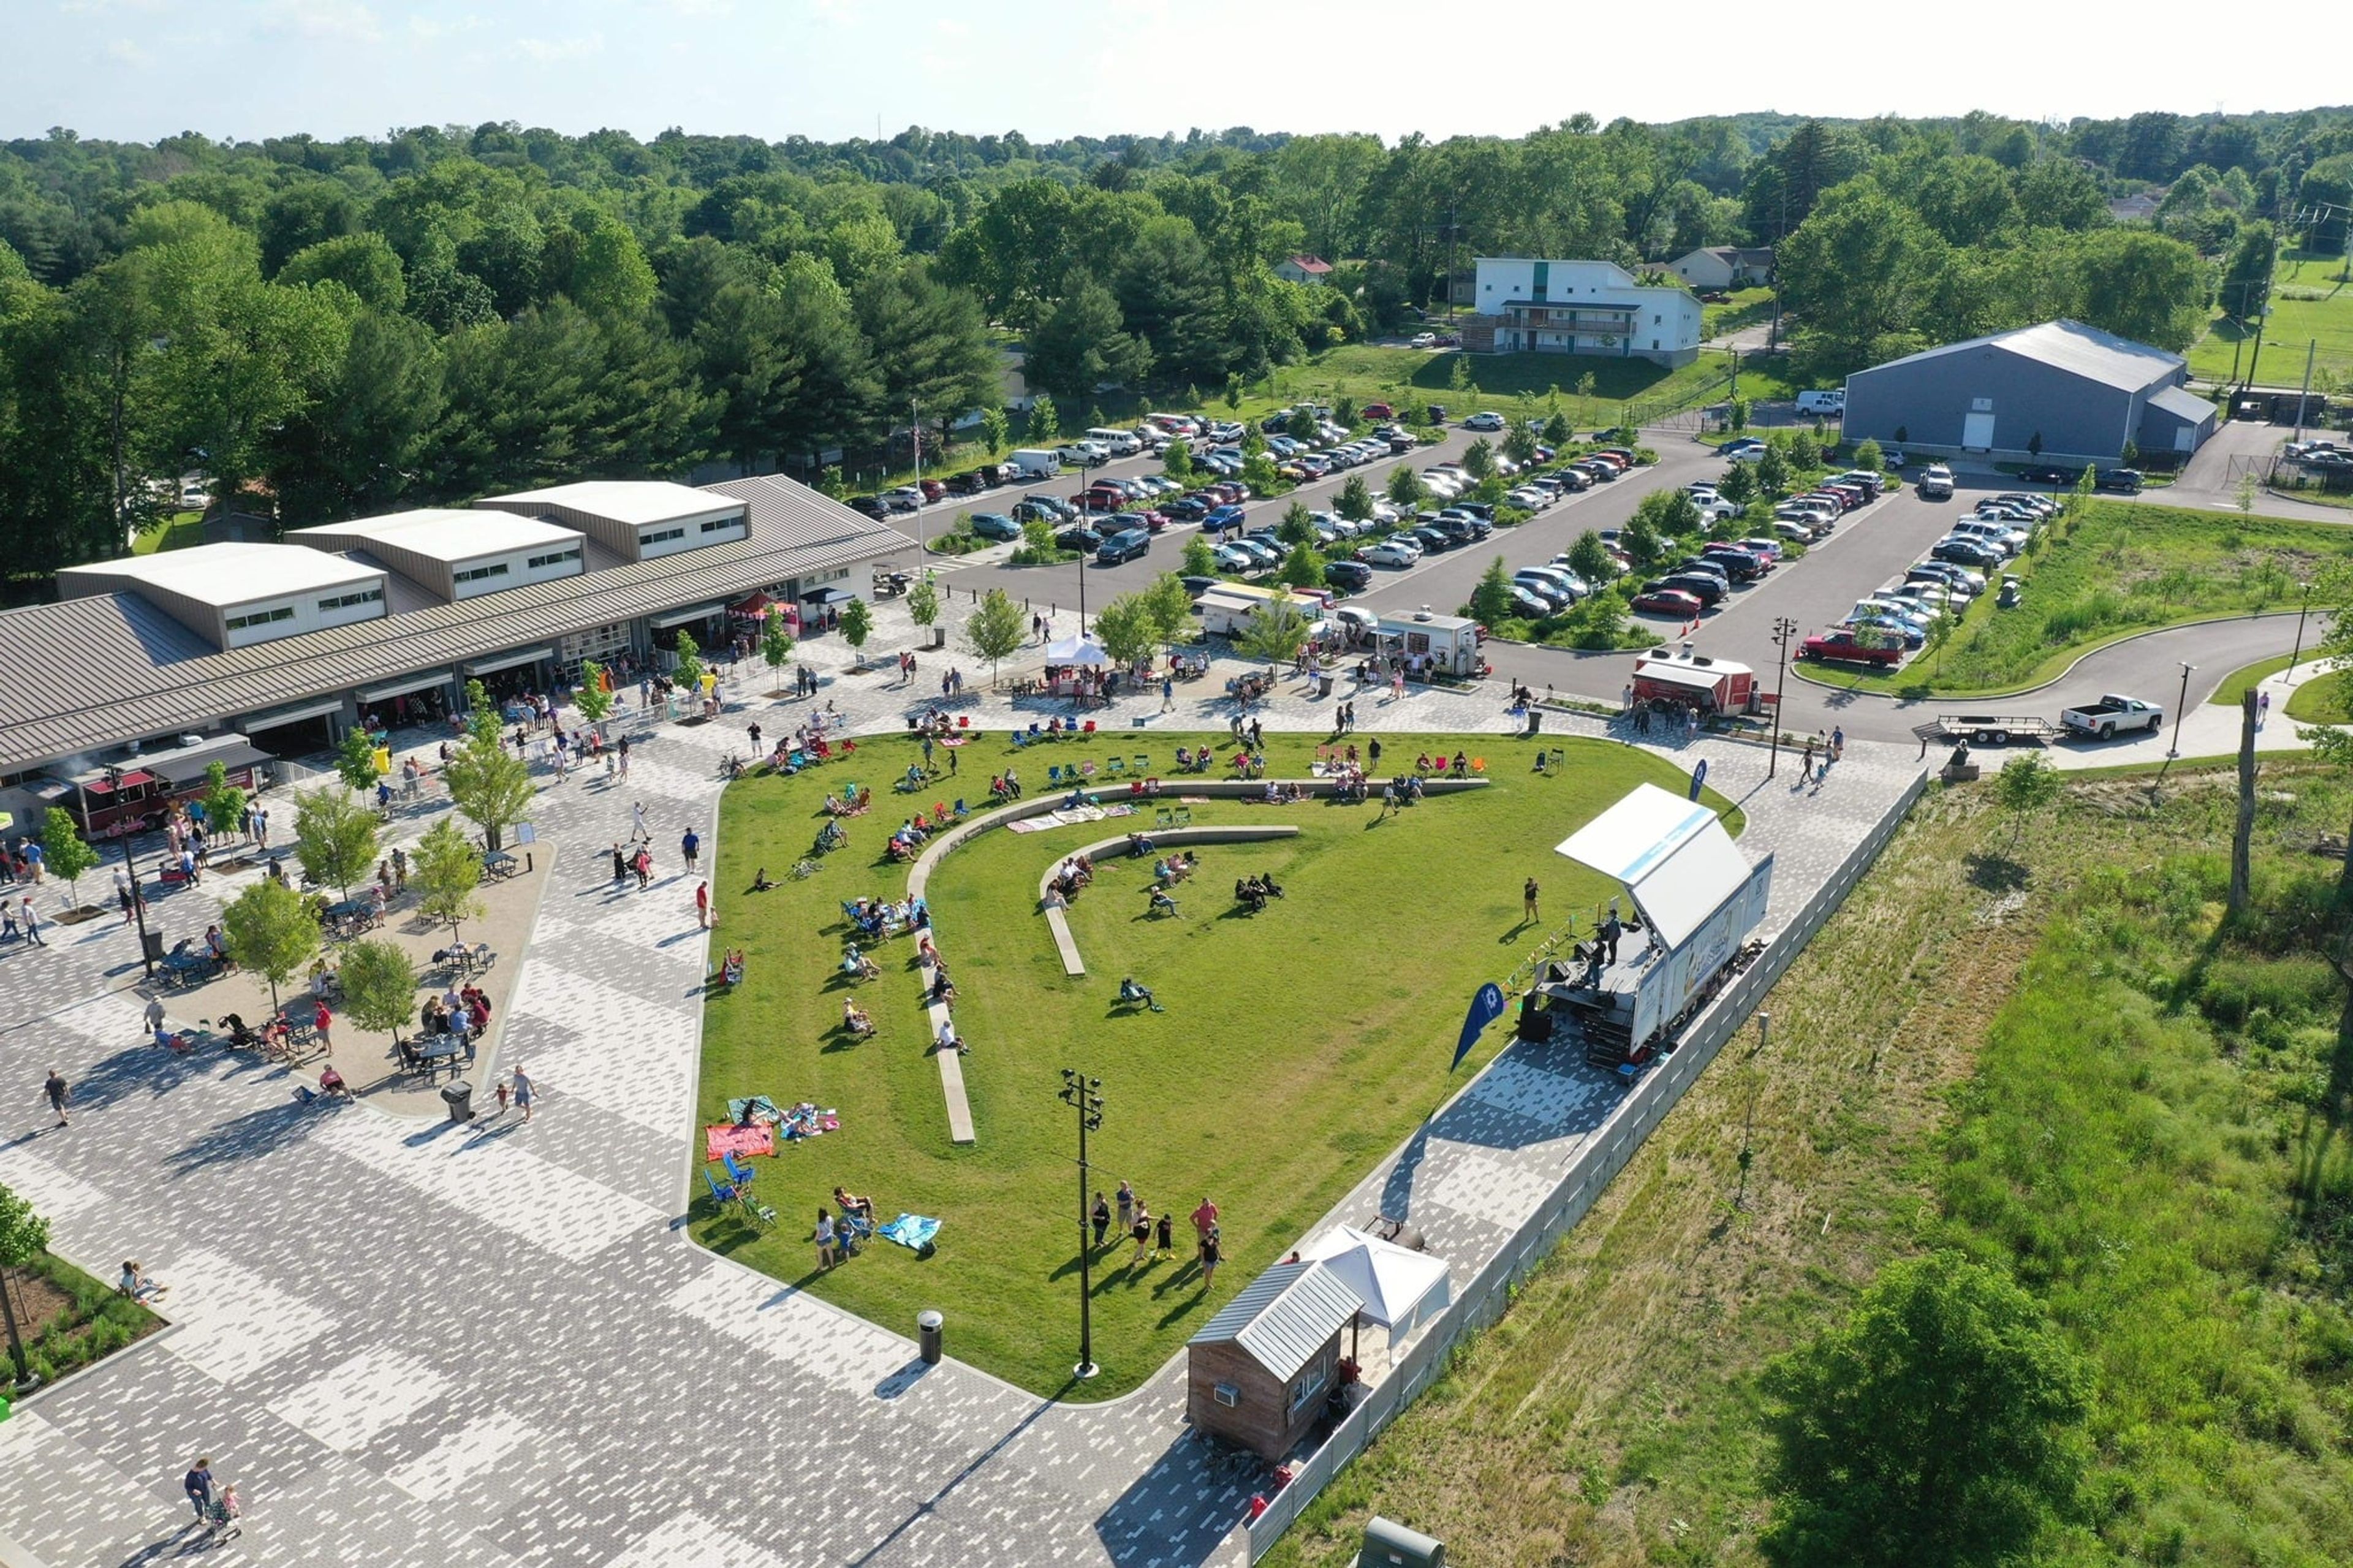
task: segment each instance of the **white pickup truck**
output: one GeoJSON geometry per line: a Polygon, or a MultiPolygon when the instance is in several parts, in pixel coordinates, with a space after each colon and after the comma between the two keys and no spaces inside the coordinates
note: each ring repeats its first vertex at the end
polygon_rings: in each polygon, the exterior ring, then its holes
{"type": "Polygon", "coordinates": [[[2060,723],[2067,730],[2105,740],[2121,731],[2144,731],[2153,733],[2160,730],[2164,716],[2162,706],[2114,694],[2102,696],[2096,703],[2061,711],[2060,723]]]}

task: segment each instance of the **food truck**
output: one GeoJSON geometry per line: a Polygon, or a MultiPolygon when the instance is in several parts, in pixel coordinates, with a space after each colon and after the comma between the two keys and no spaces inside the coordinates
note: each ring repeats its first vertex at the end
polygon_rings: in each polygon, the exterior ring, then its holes
{"type": "Polygon", "coordinates": [[[1377,647],[1382,655],[1406,658],[1417,675],[1430,668],[1449,676],[1470,678],[1485,674],[1486,667],[1480,652],[1481,637],[1478,623],[1467,618],[1436,615],[1424,608],[1407,615],[1382,615],[1376,627],[1377,647]]]}
{"type": "Polygon", "coordinates": [[[185,737],[175,748],[129,751],[111,762],[57,763],[31,784],[28,792],[42,804],[67,809],[85,838],[109,838],[161,828],[177,802],[201,797],[206,792],[209,764],[222,763],[229,784],[251,793],[268,781],[262,768],[270,755],[251,745],[242,733],[185,737]]]}
{"type": "Polygon", "coordinates": [[[1680,650],[1662,647],[1638,657],[1632,685],[1637,702],[1662,702],[1679,706],[1698,705],[1703,714],[1727,715],[1750,710],[1757,689],[1754,672],[1749,667],[1731,660],[1695,654],[1687,646],[1680,650]]]}

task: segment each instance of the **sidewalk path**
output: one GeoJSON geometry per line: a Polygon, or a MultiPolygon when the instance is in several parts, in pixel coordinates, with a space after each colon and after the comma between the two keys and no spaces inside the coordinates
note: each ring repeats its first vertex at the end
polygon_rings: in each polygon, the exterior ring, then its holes
{"type": "MultiPolygon", "coordinates": [[[[691,824],[712,853],[721,760],[754,719],[773,736],[798,721],[748,668],[722,721],[658,729],[635,748],[630,780],[544,781],[533,818],[559,857],[511,1010],[504,1060],[525,1065],[541,1089],[536,1116],[461,1128],[353,1107],[299,1108],[288,1076],[237,1061],[163,1057],[142,1040],[134,939],[112,920],[55,931],[49,949],[0,951],[0,1075],[22,1094],[0,1139],[0,1177],[52,1220],[56,1248],[101,1276],[131,1256],[173,1287],[167,1332],[22,1405],[0,1429],[0,1531],[55,1567],[152,1561],[190,1542],[177,1478],[200,1452],[247,1498],[244,1561],[429,1568],[1001,1564],[1187,1565],[1239,1561],[1243,1489],[1205,1473],[1183,1425],[1182,1357],[1116,1405],[1060,1407],[953,1362],[925,1370],[901,1324],[872,1325],[691,1245],[683,1235],[705,950],[676,842],[691,824]],[[603,852],[642,800],[654,837],[659,879],[647,893],[613,891],[603,852]],[[51,1131],[32,1090],[52,1064],[76,1085],[74,1126],[51,1131]]],[[[1538,1203],[1576,1142],[1601,1134],[1620,1088],[1605,1074],[1514,1049],[1497,1060],[1466,1114],[1374,1168],[1366,1187],[1403,1181],[1412,1214],[1467,1281],[1498,1237],[1538,1203]]],[[[1854,745],[1823,788],[1766,781],[1762,750],[1705,740],[1663,753],[1711,764],[1710,783],[1747,811],[1746,854],[1778,853],[1769,924],[1784,921],[1919,768],[1911,748],[1854,745]]],[[[1487,731],[1498,773],[1525,765],[1492,689],[1361,698],[1363,729],[1487,731]]],[[[937,687],[931,659],[903,692],[881,676],[832,677],[824,689],[865,732],[899,732],[937,687]]],[[[234,883],[216,879],[156,903],[168,931],[198,932],[234,883]]],[[[1261,717],[1269,728],[1323,731],[1330,710],[1287,683],[1261,717]]],[[[1218,729],[1222,701],[1158,719],[1156,689],[1098,717],[1218,729]]],[[[1605,727],[1547,714],[1546,740],[1605,727]]],[[[975,725],[1005,728],[1011,704],[985,699],[975,725]]]]}

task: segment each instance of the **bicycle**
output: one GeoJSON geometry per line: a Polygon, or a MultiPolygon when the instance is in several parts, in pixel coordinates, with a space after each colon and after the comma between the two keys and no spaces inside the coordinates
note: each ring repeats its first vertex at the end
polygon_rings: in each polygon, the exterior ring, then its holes
{"type": "Polygon", "coordinates": [[[818,862],[812,858],[804,858],[796,861],[790,869],[789,875],[794,879],[806,879],[816,873],[818,868],[818,862]]]}

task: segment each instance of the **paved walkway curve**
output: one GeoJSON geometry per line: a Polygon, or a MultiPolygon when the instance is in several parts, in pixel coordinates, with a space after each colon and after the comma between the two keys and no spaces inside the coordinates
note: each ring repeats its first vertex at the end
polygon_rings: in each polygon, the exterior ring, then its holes
{"type": "MultiPolygon", "coordinates": [[[[748,679],[721,722],[648,731],[626,780],[539,778],[533,820],[558,855],[507,1022],[507,1050],[539,1083],[538,1113],[466,1129],[356,1107],[298,1107],[287,1072],[231,1057],[173,1058],[143,1043],[134,935],[111,920],[51,930],[48,948],[0,947],[0,1079],[25,1086],[0,1133],[0,1179],[50,1220],[55,1248],[103,1278],[132,1257],[172,1286],[165,1332],[23,1403],[0,1431],[0,1534],[54,1568],[155,1561],[190,1541],[178,1478],[200,1453],[248,1499],[241,1553],[257,1563],[366,1563],[373,1568],[814,1568],[818,1565],[1187,1568],[1237,1561],[1248,1479],[1211,1470],[1184,1426],[1184,1358],[1171,1357],[1126,1398],[1088,1406],[1041,1400],[954,1360],[926,1369],[902,1322],[872,1323],[688,1242],[681,1216],[702,1150],[694,1128],[707,948],[674,847],[691,826],[715,853],[723,758],[744,749],[746,722],[789,730],[807,704],[751,697],[748,679]],[[655,835],[659,875],[649,891],[614,888],[606,854],[642,801],[655,835]],[[73,1126],[52,1130],[29,1086],[54,1065],[75,1085],[73,1126]]],[[[1620,1089],[1576,1063],[1512,1047],[1469,1088],[1481,1119],[1464,1136],[1430,1128],[1369,1166],[1368,1189],[1401,1203],[1463,1281],[1556,1182],[1568,1144],[1609,1133],[1620,1089]]],[[[1799,905],[1917,770],[1914,749],[1852,744],[1827,784],[1803,792],[1765,780],[1763,753],[1706,741],[1653,750],[1674,766],[1707,758],[1712,784],[1747,811],[1744,854],[1776,853],[1775,911],[1799,905]]],[[[1366,731],[1485,734],[1495,771],[1527,767],[1526,752],[1497,731],[1493,693],[1478,689],[1366,704],[1366,731]]],[[[928,705],[923,691],[833,678],[826,687],[860,734],[897,734],[928,705]]],[[[152,919],[171,936],[200,932],[243,884],[232,875],[153,899],[152,919]]],[[[1261,717],[1269,729],[1328,734],[1330,710],[1285,683],[1261,717]]],[[[1221,729],[1219,707],[1196,701],[1164,723],[1221,729]]],[[[1004,731],[1010,703],[972,700],[974,726],[1004,731]]],[[[1157,692],[1113,703],[1113,721],[1157,713],[1157,692]]],[[[1602,724],[1548,716],[1547,731],[1606,739],[1602,724]]],[[[1363,1189],[1315,1225],[1365,1217],[1363,1189]]]]}
{"type": "MultiPolygon", "coordinates": [[[[1060,903],[1046,902],[1049,887],[1064,861],[1074,856],[1095,857],[1102,853],[1126,847],[1128,836],[1124,834],[1084,845],[1054,858],[1039,878],[1039,896],[1042,910],[1068,976],[1082,977],[1087,973],[1068,924],[1067,910],[1060,903]]],[[[1152,828],[1147,836],[1156,847],[1200,844],[1262,842],[1296,837],[1301,830],[1293,824],[1152,828]]]]}

